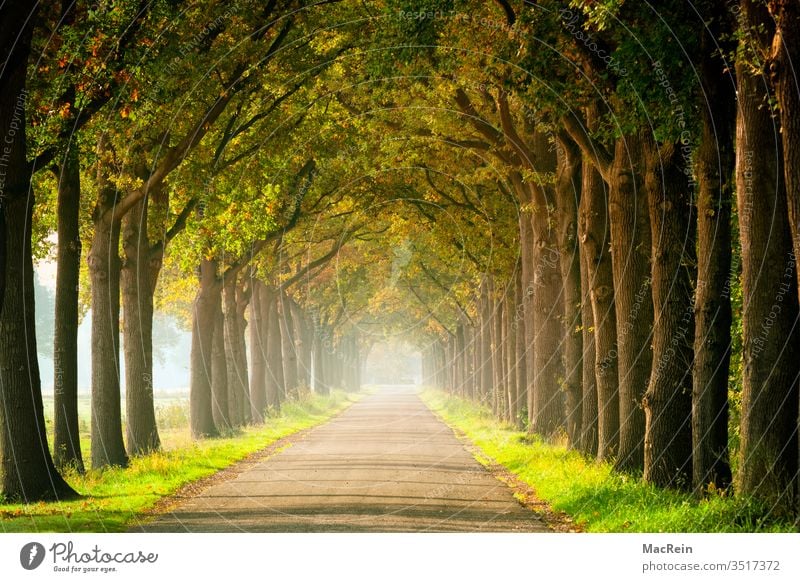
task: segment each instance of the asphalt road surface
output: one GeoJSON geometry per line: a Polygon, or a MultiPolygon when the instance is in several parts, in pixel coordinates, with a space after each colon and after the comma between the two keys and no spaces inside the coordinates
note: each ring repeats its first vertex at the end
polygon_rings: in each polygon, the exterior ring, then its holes
{"type": "Polygon", "coordinates": [[[187,498],[151,521],[138,525],[130,531],[163,532],[460,532],[478,531],[535,532],[548,531],[538,516],[514,500],[511,490],[479,465],[452,432],[421,402],[413,387],[394,386],[365,397],[331,421],[313,429],[289,447],[230,479],[212,485],[193,497],[187,498]]]}

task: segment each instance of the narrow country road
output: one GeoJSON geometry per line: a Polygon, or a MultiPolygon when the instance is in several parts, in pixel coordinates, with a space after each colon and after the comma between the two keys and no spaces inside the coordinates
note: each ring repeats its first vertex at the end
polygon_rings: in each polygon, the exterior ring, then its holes
{"type": "Polygon", "coordinates": [[[537,532],[549,531],[534,513],[518,504],[510,490],[478,464],[446,425],[436,418],[411,387],[385,387],[379,392],[365,397],[333,420],[312,430],[295,444],[227,481],[213,485],[196,496],[185,500],[154,520],[137,526],[130,531],[163,532],[353,532],[494,531],[537,532]]]}

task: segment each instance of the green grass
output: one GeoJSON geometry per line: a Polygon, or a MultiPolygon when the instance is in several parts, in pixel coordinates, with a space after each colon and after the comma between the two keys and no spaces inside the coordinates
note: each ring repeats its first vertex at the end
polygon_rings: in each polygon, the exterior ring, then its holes
{"type": "Polygon", "coordinates": [[[461,431],[490,458],[507,468],[535,490],[539,498],[549,503],[554,510],[566,513],[587,532],[798,532],[797,524],[771,518],[768,511],[753,502],[713,492],[701,500],[677,491],[660,489],[645,483],[639,478],[615,473],[609,464],[597,462],[563,446],[552,445],[510,428],[494,419],[488,409],[435,390],[426,390],[420,396],[445,422],[461,431]]]}
{"type": "MultiPolygon", "coordinates": [[[[30,504],[0,504],[0,532],[117,532],[126,530],[144,512],[164,497],[172,494],[182,486],[217,472],[286,436],[324,422],[356,400],[358,396],[336,392],[328,397],[310,395],[296,402],[285,402],[279,415],[271,417],[263,427],[248,427],[229,437],[192,441],[185,425],[161,430],[164,451],[155,454],[134,458],[127,469],[114,468],[88,471],[85,475],[66,474],[67,481],[84,497],[74,501],[30,504]]],[[[176,404],[172,402],[169,417],[179,424],[176,404]]]]}

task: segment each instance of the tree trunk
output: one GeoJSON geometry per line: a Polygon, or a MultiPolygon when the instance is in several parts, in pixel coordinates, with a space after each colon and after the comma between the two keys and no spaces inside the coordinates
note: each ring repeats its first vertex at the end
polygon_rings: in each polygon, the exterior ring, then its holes
{"type": "MultiPolygon", "coordinates": [[[[578,219],[579,223],[581,296],[581,315],[582,351],[581,418],[579,448],[585,455],[596,456],[598,443],[598,399],[595,366],[596,359],[595,338],[595,325],[591,301],[592,281],[589,275],[589,262],[583,241],[583,218],[586,195],[583,194],[580,202],[578,219]]],[[[583,172],[594,172],[593,168],[584,162],[583,172]]],[[[586,185],[587,181],[584,176],[581,182],[586,185]]],[[[595,175],[595,179],[599,181],[599,176],[595,175]]]]}
{"type": "Polygon", "coordinates": [[[6,141],[0,151],[3,173],[0,184],[0,493],[8,500],[32,501],[43,499],[62,499],[77,496],[56,471],[48,446],[35,341],[32,250],[31,243],[32,211],[34,206],[30,189],[31,176],[26,157],[25,83],[33,24],[35,20],[35,4],[26,0],[0,5],[0,60],[4,65],[0,70],[0,133],[6,141]]]}
{"type": "Polygon", "coordinates": [[[85,472],[80,445],[78,406],[78,337],[79,315],[79,286],[81,253],[80,220],[80,198],[81,192],[78,144],[72,141],[65,156],[59,175],[57,211],[58,220],[57,265],[54,322],[54,461],[58,468],[74,467],[79,473],[85,472]]]}
{"type": "MultiPolygon", "coordinates": [[[[797,68],[800,61],[800,6],[796,0],[775,0],[767,4],[776,24],[776,29],[772,44],[770,64],[770,72],[780,112],[784,167],[789,222],[793,245],[794,258],[800,256],[800,145],[798,141],[800,137],[800,85],[797,78],[797,68]]],[[[797,505],[800,509],[800,484],[796,476],[794,485],[797,496],[797,505]]],[[[800,270],[795,265],[798,281],[798,289],[800,289],[800,270]]],[[[796,426],[800,432],[800,423],[796,426]]]]}
{"type": "Polygon", "coordinates": [[[523,183],[521,174],[513,171],[509,177],[520,205],[518,217],[520,237],[521,285],[522,317],[519,329],[524,335],[524,341],[521,347],[525,357],[519,368],[525,370],[524,383],[519,385],[521,390],[520,398],[526,414],[527,427],[530,431],[533,424],[534,410],[533,384],[535,375],[534,346],[535,335],[534,330],[534,310],[533,299],[536,287],[533,252],[535,244],[530,209],[532,202],[530,189],[523,183]]]}
{"type": "MultiPolygon", "coordinates": [[[[745,62],[737,62],[738,90],[736,184],[742,253],[743,335],[743,381],[740,434],[739,470],[736,476],[737,493],[762,499],[777,513],[793,504],[797,478],[798,345],[796,332],[797,302],[796,259],[791,249],[785,188],[781,155],[776,156],[776,148],[780,147],[780,129],[770,112],[764,78],[753,73],[745,62]]],[[[749,0],[741,0],[741,19],[750,44],[764,51],[770,46],[772,21],[765,6],[749,0]]]]}
{"type": "Polygon", "coordinates": [[[521,259],[516,270],[514,297],[515,301],[515,312],[512,326],[516,336],[515,341],[516,353],[515,357],[516,381],[517,390],[516,394],[515,415],[513,419],[514,425],[519,429],[524,429],[527,418],[527,381],[528,371],[526,365],[527,358],[526,349],[525,313],[523,281],[521,259]]]}
{"type": "Polygon", "coordinates": [[[492,348],[491,335],[491,305],[488,290],[488,280],[485,278],[481,285],[480,341],[479,360],[479,371],[481,388],[479,397],[479,401],[483,403],[490,402],[494,391],[493,384],[494,384],[491,352],[492,348]]]}
{"type": "Polygon", "coordinates": [[[190,411],[192,436],[196,438],[217,436],[219,433],[215,424],[212,402],[218,407],[227,407],[227,402],[219,401],[212,397],[212,346],[214,338],[216,318],[216,309],[219,309],[221,286],[217,276],[217,261],[203,259],[199,268],[199,287],[193,307],[192,341],[190,359],[190,411]]]}
{"type": "Polygon", "coordinates": [[[214,425],[220,431],[230,431],[232,427],[228,407],[228,383],[225,347],[224,316],[222,308],[221,290],[217,287],[216,294],[212,297],[213,307],[213,332],[209,364],[210,368],[212,408],[212,417],[214,425]]]}
{"type": "Polygon", "coordinates": [[[295,398],[298,391],[298,363],[296,343],[296,332],[292,318],[289,300],[283,292],[280,292],[279,299],[279,306],[280,310],[279,317],[282,346],[285,386],[287,394],[295,398]]]}
{"type": "Polygon", "coordinates": [[[723,14],[714,16],[702,38],[703,54],[700,69],[703,96],[700,105],[702,135],[697,154],[696,172],[698,181],[697,210],[698,266],[694,315],[695,321],[692,421],[693,453],[693,484],[698,493],[712,483],[718,490],[730,486],[732,477],[729,461],[728,438],[729,407],[728,392],[732,314],[730,297],[731,279],[731,205],[735,163],[733,139],[736,110],[735,82],[724,61],[714,48],[719,38],[731,34],[732,25],[727,23],[728,17],[723,14]]]}
{"type": "Polygon", "coordinates": [[[230,277],[223,284],[223,303],[225,344],[228,396],[228,412],[232,427],[238,427],[246,424],[246,418],[244,414],[244,407],[250,408],[246,355],[246,349],[244,339],[244,329],[242,328],[237,300],[237,283],[235,277],[230,277]]]}
{"type": "Polygon", "coordinates": [[[581,154],[579,148],[567,137],[562,136],[557,140],[558,167],[556,181],[556,205],[558,220],[558,241],[561,278],[563,282],[563,321],[564,337],[563,341],[564,369],[563,390],[565,394],[566,410],[566,428],[570,446],[576,449],[579,445],[582,423],[583,338],[581,328],[581,271],[577,229],[578,216],[577,211],[581,194],[581,154]]]}
{"type": "Polygon", "coordinates": [[[497,298],[497,290],[493,280],[491,295],[491,326],[492,348],[491,352],[492,358],[493,382],[494,387],[493,398],[493,408],[496,418],[501,419],[505,416],[505,395],[506,389],[503,376],[502,355],[503,351],[502,334],[502,307],[501,303],[497,298]]]}
{"type": "MultiPolygon", "coordinates": [[[[533,258],[534,272],[533,277],[535,288],[533,298],[534,363],[533,368],[533,418],[532,431],[547,438],[554,436],[564,425],[564,399],[559,380],[563,376],[562,347],[563,327],[561,321],[563,310],[562,284],[554,212],[554,193],[550,185],[529,182],[533,212],[532,218],[534,242],[533,258]]],[[[555,151],[551,151],[545,134],[538,132],[533,136],[532,145],[536,161],[537,172],[545,175],[556,171],[555,151]]]]}
{"type": "Polygon", "coordinates": [[[94,231],[91,250],[88,259],[92,293],[92,430],[91,447],[92,467],[96,469],[107,466],[126,466],[128,461],[123,441],[121,420],[119,326],[120,306],[120,262],[118,254],[120,231],[120,223],[113,219],[113,206],[116,196],[116,188],[101,177],[99,187],[98,202],[94,217],[94,231]]]}
{"type": "Polygon", "coordinates": [[[267,394],[267,406],[279,412],[281,403],[285,398],[285,381],[283,372],[282,345],[278,305],[279,301],[277,289],[267,286],[262,291],[263,308],[267,314],[264,319],[266,326],[267,350],[267,370],[266,374],[267,394]]]}
{"type": "Polygon", "coordinates": [[[236,288],[236,311],[241,368],[243,383],[241,395],[239,399],[240,412],[243,424],[250,424],[252,421],[252,403],[250,399],[248,376],[248,370],[246,338],[247,322],[246,315],[250,301],[251,289],[246,278],[242,278],[236,288]]]}
{"type": "Polygon", "coordinates": [[[266,337],[262,334],[265,328],[264,323],[263,303],[261,295],[265,292],[263,282],[254,278],[252,282],[252,293],[250,305],[250,320],[249,324],[250,330],[250,400],[252,404],[252,415],[254,422],[260,424],[264,422],[264,414],[266,410],[266,378],[267,364],[266,360],[267,344],[266,337]]]}
{"type": "Polygon", "coordinates": [[[617,338],[620,420],[619,446],[616,465],[617,470],[635,472],[643,469],[645,422],[642,400],[649,382],[652,360],[650,345],[653,316],[650,269],[651,237],[646,194],[643,181],[643,162],[640,156],[647,138],[637,135],[616,139],[613,166],[610,171],[609,206],[613,276],[617,321],[617,338]]]}
{"type": "Polygon", "coordinates": [[[125,260],[121,270],[121,285],[124,321],[123,330],[123,346],[125,358],[126,418],[127,449],[130,456],[147,454],[160,448],[160,441],[155,416],[152,371],[152,330],[154,306],[155,278],[160,267],[152,264],[150,245],[147,233],[148,197],[145,197],[128,212],[123,220],[123,248],[125,260]]]}
{"type": "Polygon", "coordinates": [[[313,386],[314,392],[322,395],[326,395],[330,394],[330,388],[326,377],[327,371],[324,367],[325,355],[324,339],[322,335],[321,323],[318,315],[315,314],[312,319],[311,333],[312,337],[313,382],[313,386]]]}
{"type": "Polygon", "coordinates": [[[595,431],[597,435],[596,453],[599,460],[607,460],[615,457],[618,449],[620,420],[618,369],[617,323],[612,260],[610,249],[611,236],[608,209],[607,193],[600,175],[590,162],[585,158],[582,177],[583,182],[579,221],[581,250],[586,266],[594,341],[595,360],[592,368],[596,384],[596,396],[589,385],[584,385],[584,407],[588,407],[584,415],[585,425],[584,432],[588,434],[587,452],[595,449],[593,443],[595,431]],[[593,406],[596,412],[593,418],[590,410],[593,406]]]}
{"type": "Polygon", "coordinates": [[[692,223],[692,184],[687,176],[684,152],[679,143],[661,145],[649,144],[646,152],[648,168],[645,184],[649,202],[652,248],[651,270],[654,313],[652,351],[653,364],[649,385],[643,401],[646,418],[644,457],[644,479],[659,486],[686,489],[692,486],[692,439],[691,428],[692,406],[692,370],[694,330],[694,308],[692,300],[691,275],[686,265],[695,263],[695,239],[690,227],[692,223]]]}
{"type": "Polygon", "coordinates": [[[509,284],[510,286],[504,295],[503,323],[505,378],[507,389],[507,394],[506,398],[508,405],[507,415],[506,420],[512,424],[516,422],[517,414],[518,395],[517,388],[517,375],[515,367],[516,351],[516,333],[512,326],[514,315],[514,279],[509,284]]]}
{"type": "Polygon", "coordinates": [[[299,305],[289,296],[288,300],[294,327],[296,331],[295,338],[297,349],[297,363],[298,385],[306,389],[310,388],[310,373],[312,364],[311,353],[311,336],[308,329],[307,320],[299,305]]]}

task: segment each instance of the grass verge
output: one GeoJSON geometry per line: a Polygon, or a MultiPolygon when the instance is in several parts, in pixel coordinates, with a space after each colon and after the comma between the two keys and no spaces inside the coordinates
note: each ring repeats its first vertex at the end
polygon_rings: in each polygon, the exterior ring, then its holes
{"type": "Polygon", "coordinates": [[[536,495],[551,506],[554,511],[568,514],[580,528],[589,532],[797,532],[797,523],[771,518],[768,510],[751,501],[715,493],[701,499],[677,491],[660,489],[645,483],[640,478],[614,473],[610,464],[595,461],[565,447],[549,444],[513,429],[495,420],[488,409],[437,390],[426,390],[420,395],[426,404],[449,425],[466,435],[488,458],[503,466],[535,490],[536,495]]]}
{"type": "Polygon", "coordinates": [[[213,474],[291,434],[323,423],[358,399],[358,395],[335,392],[330,396],[311,395],[297,402],[284,403],[280,414],[268,419],[264,426],[245,428],[229,437],[192,441],[186,436],[166,442],[164,451],[145,456],[133,458],[127,469],[114,468],[88,471],[85,475],[66,474],[67,481],[84,497],[75,501],[27,504],[0,504],[0,532],[124,532],[138,515],[148,510],[163,498],[172,494],[185,485],[213,474]]]}

